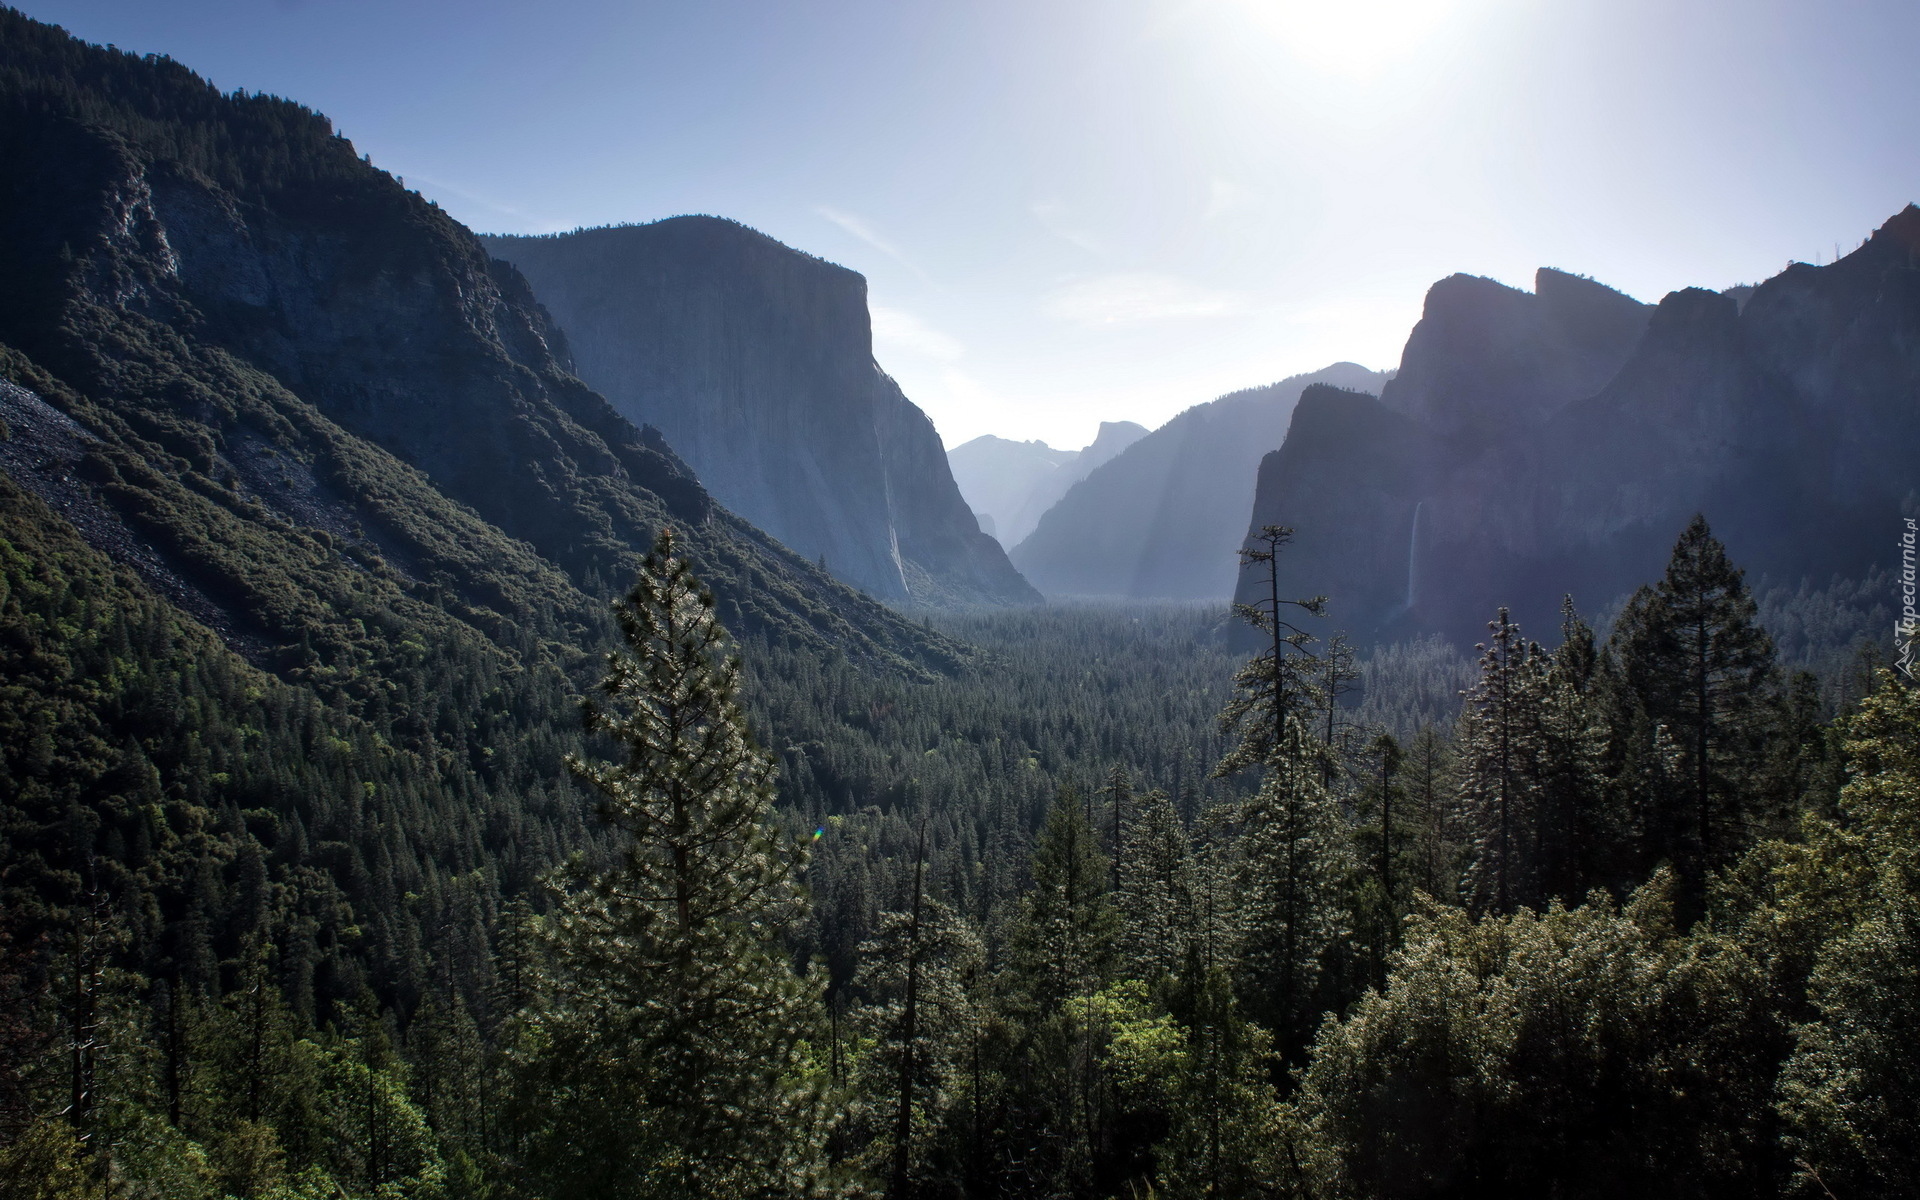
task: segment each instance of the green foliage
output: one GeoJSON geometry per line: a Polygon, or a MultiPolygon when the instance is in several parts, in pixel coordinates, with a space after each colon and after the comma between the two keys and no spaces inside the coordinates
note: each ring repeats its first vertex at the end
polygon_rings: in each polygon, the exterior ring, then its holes
{"type": "Polygon", "coordinates": [[[1256,603],[1235,603],[1235,614],[1252,627],[1260,649],[1234,675],[1234,692],[1220,715],[1221,729],[1235,738],[1235,745],[1219,760],[1215,773],[1225,775],[1266,764],[1285,753],[1289,719],[1305,720],[1306,713],[1324,708],[1331,722],[1337,696],[1321,687],[1322,674],[1345,675],[1345,670],[1332,656],[1323,664],[1309,649],[1317,639],[1295,620],[1299,615],[1324,616],[1325,597],[1290,599],[1279,595],[1279,554],[1291,540],[1293,530],[1282,526],[1266,526],[1250,540],[1257,544],[1241,551],[1242,569],[1254,568],[1267,581],[1266,594],[1256,603]]]}
{"type": "Polygon", "coordinates": [[[905,1087],[909,1110],[906,1166],[912,1190],[924,1192],[950,1171],[961,1153],[951,1122],[964,1119],[964,1106],[975,1101],[967,1071],[969,1056],[981,1035],[980,998],[969,985],[983,967],[984,949],[972,926],[937,898],[923,898],[920,910],[882,912],[873,938],[860,947],[861,971],[855,986],[868,999],[850,1014],[850,1023],[865,1042],[854,1077],[853,1134],[867,1145],[860,1159],[871,1177],[899,1182],[894,1170],[899,1147],[899,1113],[905,1087]]]}
{"type": "Polygon", "coordinates": [[[1097,1149],[1107,1131],[1108,1096],[1100,1077],[1099,1055],[1106,1026],[1094,1001],[1116,968],[1117,921],[1109,891],[1109,869],[1090,821],[1090,800],[1063,788],[1034,847],[1031,865],[1033,883],[1008,934],[999,992],[1009,1029],[1001,1082],[1009,1127],[1003,1134],[1013,1147],[1030,1146],[1020,1170],[1045,1186],[1082,1192],[1094,1186],[1097,1149]]]}
{"type": "Polygon", "coordinates": [[[1321,1184],[1337,1193],[1370,1196],[1567,1196],[1748,1194],[1764,1181],[1765,1143],[1753,1115],[1763,1111],[1770,1078],[1749,1046],[1763,1000],[1756,964],[1728,945],[1679,939],[1673,932],[1668,880],[1661,876],[1621,911],[1599,896],[1581,907],[1474,921],[1459,911],[1431,906],[1415,918],[1385,992],[1365,996],[1348,1018],[1321,1031],[1300,1102],[1312,1132],[1321,1184]]]}
{"type": "Polygon", "coordinates": [[[1161,1067],[1169,1094],[1169,1133],[1155,1151],[1166,1195],[1177,1200],[1188,1197],[1249,1198],[1274,1194],[1293,1173],[1279,1129],[1281,1114],[1271,1077],[1272,1034],[1240,1013],[1227,971],[1208,967],[1195,947],[1174,1002],[1183,1038],[1161,1067]]]}
{"type": "Polygon", "coordinates": [[[1358,876],[1352,887],[1354,926],[1370,976],[1376,981],[1384,976],[1386,956],[1398,942],[1400,917],[1409,908],[1416,889],[1420,887],[1426,841],[1436,833],[1423,824],[1424,813],[1412,811],[1405,782],[1406,756],[1398,741],[1387,733],[1376,734],[1356,763],[1361,782],[1354,797],[1352,843],[1358,876]]]}
{"type": "Polygon", "coordinates": [[[1771,962],[1786,1017],[1798,1019],[1793,1050],[1779,1077],[1779,1103],[1803,1182],[1843,1193],[1900,1195],[1916,1186],[1911,1153],[1920,1099],[1914,1088],[1916,1048],[1920,1034],[1920,830],[1920,693],[1882,671],[1877,691],[1840,724],[1848,776],[1836,812],[1809,811],[1799,840],[1762,845],[1751,858],[1752,883],[1738,879],[1726,890],[1758,901],[1739,917],[1733,933],[1771,962]]]}
{"type": "Polygon", "coordinates": [[[1876,913],[1824,948],[1809,984],[1810,999],[1820,1016],[1799,1028],[1799,1045],[1780,1076],[1781,1108],[1789,1124],[1788,1138],[1808,1179],[1840,1194],[1912,1194],[1920,1185],[1912,1149],[1920,1140],[1920,1087],[1916,1087],[1914,1046],[1920,1043],[1920,898],[1909,890],[1879,899],[1876,913]]]}
{"type": "Polygon", "coordinates": [[[1469,693],[1461,721],[1457,769],[1460,807],[1474,838],[1466,876],[1467,892],[1477,908],[1505,914],[1520,904],[1537,908],[1554,898],[1570,904],[1607,879],[1607,848],[1619,842],[1614,815],[1605,804],[1606,782],[1602,772],[1605,731],[1589,696],[1596,657],[1590,633],[1567,603],[1562,647],[1551,654],[1523,639],[1503,608],[1489,627],[1491,638],[1482,648],[1481,679],[1469,693]]]}
{"type": "Polygon", "coordinates": [[[37,1122],[0,1151],[0,1199],[15,1200],[103,1200],[110,1194],[97,1175],[82,1143],[65,1121],[45,1120],[37,1122]]]}
{"type": "Polygon", "coordinates": [[[554,976],[530,1031],[524,1086],[540,1098],[525,1114],[526,1159],[540,1186],[553,1193],[605,1196],[744,1196],[802,1188],[816,1170],[818,1088],[807,1077],[805,1041],[815,1033],[815,989],[792,973],[779,940],[804,903],[793,876],[800,863],[770,825],[772,764],[751,744],[736,697],[741,669],[726,649],[713,604],[663,531],[630,594],[615,608],[628,649],[609,656],[604,703],[589,706],[589,724],[609,738],[621,755],[616,762],[570,764],[601,795],[603,816],[620,836],[608,865],[573,860],[549,923],[554,976]]]}
{"type": "Polygon", "coordinates": [[[1655,587],[1637,592],[1619,619],[1609,645],[1626,688],[1651,722],[1670,730],[1676,759],[1675,794],[1651,799],[1643,818],[1644,861],[1670,860],[1677,872],[1685,914],[1697,913],[1708,876],[1765,833],[1752,782],[1766,730],[1766,689],[1773,677],[1773,642],[1756,623],[1757,606],[1747,592],[1742,573],[1732,565],[1703,518],[1697,516],[1678,540],[1664,578],[1655,587]]]}
{"type": "Polygon", "coordinates": [[[1072,997],[1089,995],[1104,985],[1114,966],[1117,922],[1109,894],[1107,861],[1088,818],[1088,804],[1072,790],[1061,791],[1033,850],[1031,868],[1033,884],[1022,899],[1020,916],[1008,939],[1008,972],[1019,1005],[1035,1019],[1044,1020],[1072,997]]]}
{"type": "Polygon", "coordinates": [[[1354,873],[1348,826],[1335,800],[1323,786],[1315,744],[1296,719],[1290,721],[1282,756],[1270,764],[1259,793],[1244,807],[1237,865],[1236,914],[1239,925],[1241,994],[1247,998],[1254,1017],[1280,1036],[1282,1052],[1291,1057],[1305,1046],[1321,1012],[1335,1002],[1328,992],[1330,957],[1341,947],[1352,923],[1347,886],[1354,873]]]}
{"type": "Polygon", "coordinates": [[[1185,962],[1187,949],[1195,934],[1195,865],[1190,837],[1166,792],[1156,789],[1148,793],[1124,833],[1124,850],[1119,859],[1119,886],[1113,899],[1120,922],[1120,949],[1125,977],[1158,986],[1176,976],[1185,962]]]}

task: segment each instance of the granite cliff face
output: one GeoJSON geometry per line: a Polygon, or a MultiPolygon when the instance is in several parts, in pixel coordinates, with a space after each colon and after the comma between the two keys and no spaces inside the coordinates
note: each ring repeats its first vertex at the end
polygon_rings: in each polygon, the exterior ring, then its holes
{"type": "Polygon", "coordinates": [[[656,432],[634,426],[567,370],[559,337],[518,273],[491,258],[469,230],[359,157],[322,117],[281,99],[226,96],[178,65],[79,45],[52,28],[9,16],[0,140],[8,187],[0,188],[0,368],[13,385],[0,400],[21,422],[4,464],[17,482],[74,519],[82,534],[262,664],[310,672],[319,625],[347,621],[369,643],[447,619],[516,653],[540,654],[539,637],[583,636],[600,620],[598,596],[624,583],[659,528],[670,524],[718,594],[729,626],[893,662],[921,657],[922,631],[817,570],[714,501],[656,432]]]}
{"type": "Polygon", "coordinates": [[[1229,395],[1187,410],[1087,475],[1041,518],[1035,530],[1012,551],[1013,562],[1045,594],[1217,601],[1233,594],[1237,551],[1262,454],[1281,445],[1295,401],[1314,383],[1376,391],[1388,377],[1351,363],[1339,363],[1317,372],[1229,395]]]}
{"type": "Polygon", "coordinates": [[[1432,430],[1454,437],[1483,438],[1516,420],[1529,422],[1542,419],[1566,404],[1592,396],[1614,376],[1633,351],[1647,323],[1652,308],[1591,280],[1550,269],[1541,269],[1531,293],[1478,277],[1457,274],[1435,284],[1429,291],[1423,316],[1409,336],[1398,373],[1378,391],[1385,406],[1404,412],[1432,430]]]}
{"type": "Polygon", "coordinates": [[[1676,291],[1651,309],[1575,277],[1542,271],[1536,296],[1457,276],[1434,286],[1396,377],[1378,400],[1320,390],[1303,397],[1283,447],[1262,461],[1251,525],[1287,524],[1298,532],[1283,565],[1289,591],[1330,595],[1332,624],[1368,638],[1436,630],[1467,643],[1503,603],[1531,630],[1550,630],[1565,591],[1589,610],[1609,605],[1661,570],[1677,532],[1700,511],[1750,574],[1785,581],[1856,578],[1894,562],[1888,549],[1920,474],[1920,210],[1909,206],[1848,257],[1826,267],[1798,264],[1752,289],[1676,291]]]}
{"type": "Polygon", "coordinates": [[[1038,598],[976,522],[952,479],[939,438],[927,418],[874,363],[863,276],[796,251],[736,223],[710,217],[677,217],[647,225],[599,229],[546,238],[486,237],[488,250],[517,267],[567,336],[574,369],[635,423],[657,426],[716,498],[809,559],[823,559],[833,574],[881,598],[933,603],[1022,602],[1038,598]]]}
{"type": "Polygon", "coordinates": [[[1134,422],[1101,422],[1095,440],[1082,450],[1056,450],[1039,441],[1018,442],[986,434],[948,451],[948,462],[961,493],[982,521],[981,527],[1007,547],[1016,545],[1032,531],[1042,516],[1080,480],[1148,434],[1148,430],[1134,422]]]}

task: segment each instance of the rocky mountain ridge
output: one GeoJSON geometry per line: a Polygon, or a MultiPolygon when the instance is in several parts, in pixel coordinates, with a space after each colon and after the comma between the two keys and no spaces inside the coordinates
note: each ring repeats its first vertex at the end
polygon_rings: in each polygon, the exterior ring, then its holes
{"type": "MultiPolygon", "coordinates": [[[[56,501],[50,480],[127,534],[100,544],[187,582],[241,648],[274,647],[269,666],[317,652],[309,618],[332,625],[343,584],[333,571],[380,581],[378,602],[438,622],[433,609],[506,644],[528,619],[584,630],[599,621],[592,596],[622,585],[657,529],[670,523],[719,591],[731,625],[899,663],[919,657],[925,632],[839,584],[712,500],[657,432],[633,426],[566,369],[562,341],[523,280],[445,213],[362,159],[319,115],[277,98],[227,96],[176,64],[88,47],[49,27],[9,16],[0,147],[10,185],[0,192],[0,267],[12,284],[0,300],[0,333],[10,409],[62,417],[22,423],[9,451],[18,482],[56,501]],[[26,456],[53,462],[77,455],[79,465],[53,474],[21,468],[26,456]]],[[[365,616],[370,639],[413,618],[365,616]]]]}
{"type": "Polygon", "coordinates": [[[1016,545],[1029,534],[1044,514],[1080,480],[1149,433],[1146,428],[1130,421],[1101,422],[1094,440],[1081,450],[1057,450],[1040,441],[1019,442],[986,434],[948,451],[948,460],[957,485],[982,522],[981,527],[1007,547],[1016,545]]]}
{"type": "Polygon", "coordinates": [[[706,488],[724,504],[846,581],[886,600],[936,604],[1029,602],[1037,598],[993,539],[982,533],[954,483],[934,426],[874,361],[864,277],[719,217],[689,216],[547,237],[487,237],[486,248],[521,271],[566,335],[574,369],[633,422],[658,427],[706,488]]]}
{"type": "Polygon", "coordinates": [[[1233,593],[1236,555],[1262,454],[1282,443],[1294,404],[1306,388],[1318,382],[1377,391],[1388,377],[1352,363],[1338,363],[1319,371],[1228,395],[1186,410],[1091,473],[1042,516],[1033,533],[1013,549],[1012,560],[1035,586],[1050,596],[1100,596],[1145,599],[1222,600],[1233,593]]]}
{"type": "Polygon", "coordinates": [[[1378,399],[1317,389],[1303,396],[1284,445],[1262,461],[1250,528],[1285,523],[1298,531],[1283,568],[1288,591],[1332,596],[1334,624],[1368,638],[1438,631],[1466,644],[1503,603],[1530,629],[1551,630],[1564,591],[1590,610],[1608,607],[1659,570],[1674,539],[1695,511],[1705,514],[1738,563],[1779,583],[1863,578],[1895,561],[1889,550],[1901,516],[1915,508],[1920,456],[1920,209],[1909,205],[1852,253],[1825,267],[1799,263],[1751,289],[1676,291],[1651,308],[1572,276],[1543,271],[1534,296],[1459,276],[1435,285],[1394,380],[1378,399]]]}

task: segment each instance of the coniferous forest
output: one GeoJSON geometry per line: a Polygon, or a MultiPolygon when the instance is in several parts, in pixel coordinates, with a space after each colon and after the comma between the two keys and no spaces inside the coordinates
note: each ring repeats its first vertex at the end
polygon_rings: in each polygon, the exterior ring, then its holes
{"type": "Polygon", "coordinates": [[[8,541],[9,774],[5,1186],[18,1195],[1199,1195],[1766,1195],[1822,1183],[1839,1194],[1899,1195],[1911,1188],[1913,977],[1920,960],[1913,801],[1920,784],[1920,699],[1865,652],[1824,700],[1813,675],[1784,671],[1744,582],[1702,520],[1682,533],[1665,576],[1633,596],[1603,641],[1572,607],[1545,647],[1496,613],[1475,663],[1426,647],[1357,659],[1300,604],[1239,614],[1262,644],[1235,667],[1216,612],[1119,608],[954,618],[960,630],[1038,662],[966,681],[864,685],[728,639],[701,584],[665,537],[614,612],[621,635],[571,753],[551,752],[551,781],[490,817],[514,839],[572,809],[580,849],[512,872],[487,850],[458,872],[418,849],[461,840],[454,816],[399,770],[361,780],[375,737],[210,657],[189,632],[101,576],[36,570],[59,549],[8,541]],[[755,724],[796,729],[800,693],[831,697],[815,739],[764,749],[755,724]],[[309,845],[349,869],[295,866],[309,845]],[[347,806],[284,801],[347,793],[347,806]]]}
{"type": "Polygon", "coordinates": [[[1669,531],[1666,565],[1625,596],[1567,597],[1551,629],[1489,610],[1480,642],[1349,637],[1341,597],[1294,595],[1285,580],[1293,528],[1257,526],[1241,554],[1242,603],[885,608],[726,511],[652,430],[632,427],[569,372],[564,339],[515,274],[447,215],[358,156],[317,114],[275,97],[221,93],[175,63],[105,50],[0,9],[0,485],[0,1200],[553,1200],[641,1198],[1900,1197],[1920,1194],[1920,699],[1888,655],[1888,581],[1750,579],[1704,515],[1669,531]]]}

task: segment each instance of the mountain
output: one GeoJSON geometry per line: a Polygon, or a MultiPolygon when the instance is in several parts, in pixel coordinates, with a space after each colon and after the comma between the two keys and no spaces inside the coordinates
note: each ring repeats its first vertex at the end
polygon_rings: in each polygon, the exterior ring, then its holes
{"type": "Polygon", "coordinates": [[[1017,544],[1019,528],[1029,529],[1038,516],[1032,503],[1035,492],[1048,479],[1069,472],[1081,451],[1055,449],[1040,440],[1018,441],[984,434],[947,452],[950,471],[964,498],[975,513],[982,530],[1006,544],[1017,544]]]}
{"type": "Polygon", "coordinates": [[[1087,475],[1041,517],[1034,531],[1014,548],[1011,560],[1045,594],[1193,600],[1225,598],[1233,592],[1236,557],[1262,454],[1282,444],[1294,405],[1304,389],[1316,383],[1377,391],[1389,377],[1351,363],[1338,363],[1319,371],[1233,394],[1190,408],[1087,475]]]}
{"type": "Polygon", "coordinates": [[[884,599],[928,603],[1018,603],[1037,599],[992,538],[982,533],[952,479],[933,424],[874,363],[864,276],[792,249],[736,222],[689,216],[549,237],[487,237],[488,251],[519,269],[566,335],[575,371],[633,422],[657,426],[715,498],[806,557],[821,560],[838,577],[884,599]]]}
{"type": "Polygon", "coordinates": [[[655,430],[635,427],[566,369],[558,335],[522,278],[448,215],[368,163],[316,113],[273,97],[224,94],[176,63],[89,46],[7,9],[0,13],[0,446],[0,939],[29,947],[91,893],[124,915],[125,966],[210,996],[251,937],[277,943],[276,977],[299,1012],[324,1022],[370,987],[405,1010],[426,986],[422,929],[454,928],[433,966],[478,1005],[492,976],[485,924],[556,861],[600,836],[562,761],[580,739],[577,705],[612,635],[605,602],[631,578],[657,531],[671,526],[730,627],[752,643],[910,681],[957,668],[969,652],[839,582],[713,500],[655,430]]]}
{"type": "Polygon", "coordinates": [[[1479,277],[1457,274],[1435,284],[1429,291],[1423,315],[1409,336],[1398,373],[1378,392],[1383,403],[1452,438],[1481,439],[1515,420],[1538,421],[1567,404],[1593,395],[1617,373],[1637,344],[1653,308],[1594,281],[1550,268],[1537,271],[1533,293],[1479,277]]]}
{"type": "Polygon", "coordinates": [[[1434,631],[1468,643],[1503,604],[1531,631],[1550,631],[1564,591],[1589,609],[1604,608],[1662,569],[1674,539],[1695,512],[1703,512],[1738,564],[1776,581],[1855,579],[1897,564],[1893,544],[1914,504],[1920,445],[1920,209],[1908,206],[1851,254],[1828,266],[1797,264],[1753,288],[1676,291],[1651,308],[1562,272],[1541,271],[1533,295],[1459,275],[1434,285],[1395,378],[1378,400],[1319,388],[1302,397],[1284,445],[1262,461],[1250,525],[1289,524],[1297,535],[1282,564],[1287,592],[1331,596],[1333,624],[1368,638],[1434,631]]]}
{"type": "Polygon", "coordinates": [[[1095,440],[1082,450],[1055,450],[1040,441],[1019,442],[986,434],[948,451],[948,459],[956,484],[981,521],[981,528],[1006,545],[1016,545],[1030,533],[1040,519],[1075,483],[1149,433],[1142,425],[1124,421],[1101,423],[1095,440]]]}

